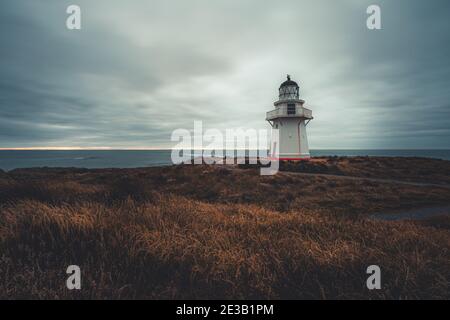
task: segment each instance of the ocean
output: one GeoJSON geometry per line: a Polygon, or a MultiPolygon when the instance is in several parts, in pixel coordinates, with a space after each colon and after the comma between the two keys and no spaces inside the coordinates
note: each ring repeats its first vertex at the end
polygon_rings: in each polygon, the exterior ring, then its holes
{"type": "MultiPolygon", "coordinates": [[[[27,150],[0,150],[0,169],[7,171],[19,168],[44,167],[68,167],[91,168],[121,168],[144,167],[161,166],[172,165],[170,150],[70,150],[57,151],[53,150],[49,151],[27,150]]],[[[311,150],[311,156],[377,156],[400,157],[417,157],[434,158],[450,160],[450,150],[311,150]]]]}

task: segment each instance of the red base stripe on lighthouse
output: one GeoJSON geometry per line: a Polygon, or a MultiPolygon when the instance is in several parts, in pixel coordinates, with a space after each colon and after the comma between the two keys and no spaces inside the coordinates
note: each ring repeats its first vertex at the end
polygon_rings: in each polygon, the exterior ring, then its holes
{"type": "Polygon", "coordinates": [[[311,157],[299,158],[276,158],[270,157],[267,159],[274,161],[307,161],[311,160],[311,157]]]}

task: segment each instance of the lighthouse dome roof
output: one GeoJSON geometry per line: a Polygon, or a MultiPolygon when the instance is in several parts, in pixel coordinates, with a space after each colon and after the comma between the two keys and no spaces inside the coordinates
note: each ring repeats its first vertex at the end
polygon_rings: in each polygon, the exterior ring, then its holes
{"type": "Polygon", "coordinates": [[[279,89],[279,101],[291,100],[295,100],[299,99],[299,87],[297,83],[295,81],[291,80],[290,75],[287,75],[287,80],[282,83],[279,89]]]}
{"type": "Polygon", "coordinates": [[[287,75],[287,80],[283,82],[280,86],[280,88],[289,86],[293,86],[299,88],[298,84],[295,81],[291,80],[291,79],[290,75],[287,75]]]}

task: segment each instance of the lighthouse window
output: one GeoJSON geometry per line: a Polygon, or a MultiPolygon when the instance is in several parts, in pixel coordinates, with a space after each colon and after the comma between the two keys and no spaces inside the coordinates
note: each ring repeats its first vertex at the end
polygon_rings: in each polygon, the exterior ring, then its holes
{"type": "Polygon", "coordinates": [[[296,108],[295,104],[288,104],[287,107],[287,114],[290,115],[295,115],[296,113],[296,108]]]}

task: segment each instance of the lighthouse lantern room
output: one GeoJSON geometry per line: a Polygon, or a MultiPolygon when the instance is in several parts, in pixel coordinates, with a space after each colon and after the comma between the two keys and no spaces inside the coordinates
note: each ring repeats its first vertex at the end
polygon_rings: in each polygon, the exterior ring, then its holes
{"type": "Polygon", "coordinates": [[[310,158],[306,129],[307,124],[313,119],[311,110],[304,107],[305,101],[299,98],[299,87],[297,83],[291,80],[289,74],[286,81],[282,83],[279,89],[279,100],[274,103],[275,109],[271,111],[267,112],[266,119],[272,126],[272,138],[270,150],[270,157],[281,160],[306,160],[310,158]]]}

